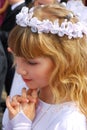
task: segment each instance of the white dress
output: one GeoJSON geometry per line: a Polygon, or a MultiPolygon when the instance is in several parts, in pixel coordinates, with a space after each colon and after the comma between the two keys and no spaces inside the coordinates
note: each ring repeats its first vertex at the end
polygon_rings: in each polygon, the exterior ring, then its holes
{"type": "Polygon", "coordinates": [[[87,26],[87,6],[84,6],[84,5],[81,0],[69,0],[66,5],[66,8],[69,9],[74,12],[74,14],[78,16],[79,20],[86,23],[87,26]]]}
{"type": "Polygon", "coordinates": [[[45,103],[40,100],[36,111],[36,117],[33,122],[25,116],[23,112],[22,111],[18,114],[11,120],[7,120],[9,121],[4,124],[6,125],[2,124],[4,125],[3,130],[87,130],[86,118],[79,110],[75,103],[71,102],[68,102],[56,105],[53,105],[45,103]]]}

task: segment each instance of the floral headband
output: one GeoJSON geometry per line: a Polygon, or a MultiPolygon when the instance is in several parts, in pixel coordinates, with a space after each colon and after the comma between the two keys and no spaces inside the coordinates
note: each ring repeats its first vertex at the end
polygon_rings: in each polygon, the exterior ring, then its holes
{"type": "Polygon", "coordinates": [[[87,28],[84,24],[80,22],[74,23],[73,23],[68,20],[73,17],[73,14],[69,14],[61,25],[60,26],[57,18],[54,22],[52,22],[48,19],[46,19],[42,21],[40,21],[37,17],[33,17],[33,13],[34,7],[29,10],[29,8],[27,7],[23,7],[20,13],[16,15],[16,21],[17,25],[24,27],[28,27],[27,26],[31,27],[31,31],[35,33],[37,32],[38,33],[48,33],[55,34],[61,37],[64,37],[62,36],[67,35],[69,39],[74,38],[82,38],[84,34],[87,35],[87,28]]]}

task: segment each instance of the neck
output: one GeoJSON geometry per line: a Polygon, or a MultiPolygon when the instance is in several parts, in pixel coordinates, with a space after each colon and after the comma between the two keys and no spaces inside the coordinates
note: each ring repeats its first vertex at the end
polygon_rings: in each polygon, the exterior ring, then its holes
{"type": "MultiPolygon", "coordinates": [[[[55,101],[55,100],[51,91],[49,88],[50,87],[47,88],[43,89],[45,88],[41,89],[40,90],[39,95],[39,99],[40,99],[45,102],[49,104],[56,104],[55,101]]],[[[71,101],[71,99],[68,93],[67,96],[63,99],[60,101],[58,101],[62,103],[71,101]]]]}
{"type": "Polygon", "coordinates": [[[45,102],[50,104],[54,104],[55,103],[53,97],[53,95],[50,89],[48,88],[50,87],[46,88],[48,87],[40,89],[39,96],[40,99],[45,102]]]}

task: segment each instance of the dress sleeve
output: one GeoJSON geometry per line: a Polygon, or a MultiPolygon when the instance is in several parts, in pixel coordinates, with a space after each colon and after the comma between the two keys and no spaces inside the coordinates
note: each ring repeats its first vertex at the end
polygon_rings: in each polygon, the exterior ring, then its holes
{"type": "Polygon", "coordinates": [[[31,130],[32,122],[29,118],[27,118],[25,114],[24,115],[23,111],[19,112],[16,116],[17,117],[15,117],[11,120],[10,121],[11,127],[12,125],[12,130],[31,130]]]}
{"type": "Polygon", "coordinates": [[[56,126],[55,130],[87,130],[87,125],[86,118],[83,114],[77,113],[72,113],[72,115],[68,116],[61,121],[58,122],[56,126]]]}

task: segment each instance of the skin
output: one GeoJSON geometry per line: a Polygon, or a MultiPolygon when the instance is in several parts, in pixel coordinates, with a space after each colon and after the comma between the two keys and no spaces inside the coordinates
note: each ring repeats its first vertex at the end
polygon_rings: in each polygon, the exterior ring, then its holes
{"type": "Polygon", "coordinates": [[[49,88],[48,82],[49,80],[49,78],[53,70],[54,65],[53,64],[52,60],[49,59],[51,58],[47,58],[41,57],[42,58],[29,59],[27,62],[24,58],[16,57],[16,66],[17,64],[16,68],[17,72],[22,76],[22,78],[26,84],[31,89],[43,88],[43,87],[45,88],[46,86],[46,89],[49,88]]]}
{"type": "Polygon", "coordinates": [[[20,107],[21,105],[22,109],[27,117],[32,120],[33,120],[35,116],[35,112],[38,100],[38,90],[39,88],[40,92],[39,98],[44,101],[48,103],[52,103],[52,94],[49,87],[49,80],[50,76],[53,71],[54,67],[54,65],[51,59],[47,57],[40,57],[33,59],[29,59],[28,61],[25,59],[21,57],[17,57],[15,58],[17,74],[18,72],[22,77],[24,81],[29,88],[29,89],[27,92],[26,89],[23,89],[22,92],[22,96],[17,95],[12,98],[12,100],[11,102],[9,96],[6,101],[6,104],[9,110],[9,115],[11,120],[14,116],[16,116],[20,111],[20,107]]]}
{"type": "Polygon", "coordinates": [[[8,108],[9,112],[9,118],[12,119],[13,118],[22,110],[27,117],[32,121],[33,120],[35,116],[35,112],[37,101],[37,94],[36,90],[33,90],[29,96],[28,97],[27,92],[25,88],[23,88],[22,91],[22,95],[21,96],[17,95],[12,98],[12,100],[11,102],[9,95],[6,100],[6,104],[8,108]]]}
{"type": "Polygon", "coordinates": [[[23,1],[21,0],[8,0],[8,2],[11,6],[12,5],[18,2],[23,1]]]}
{"type": "Polygon", "coordinates": [[[9,5],[8,0],[6,0],[2,8],[0,8],[0,14],[4,13],[6,10],[8,6],[9,5]]]}
{"type": "Polygon", "coordinates": [[[49,4],[53,4],[54,2],[54,0],[35,0],[34,2],[34,6],[42,5],[49,4]]]}

